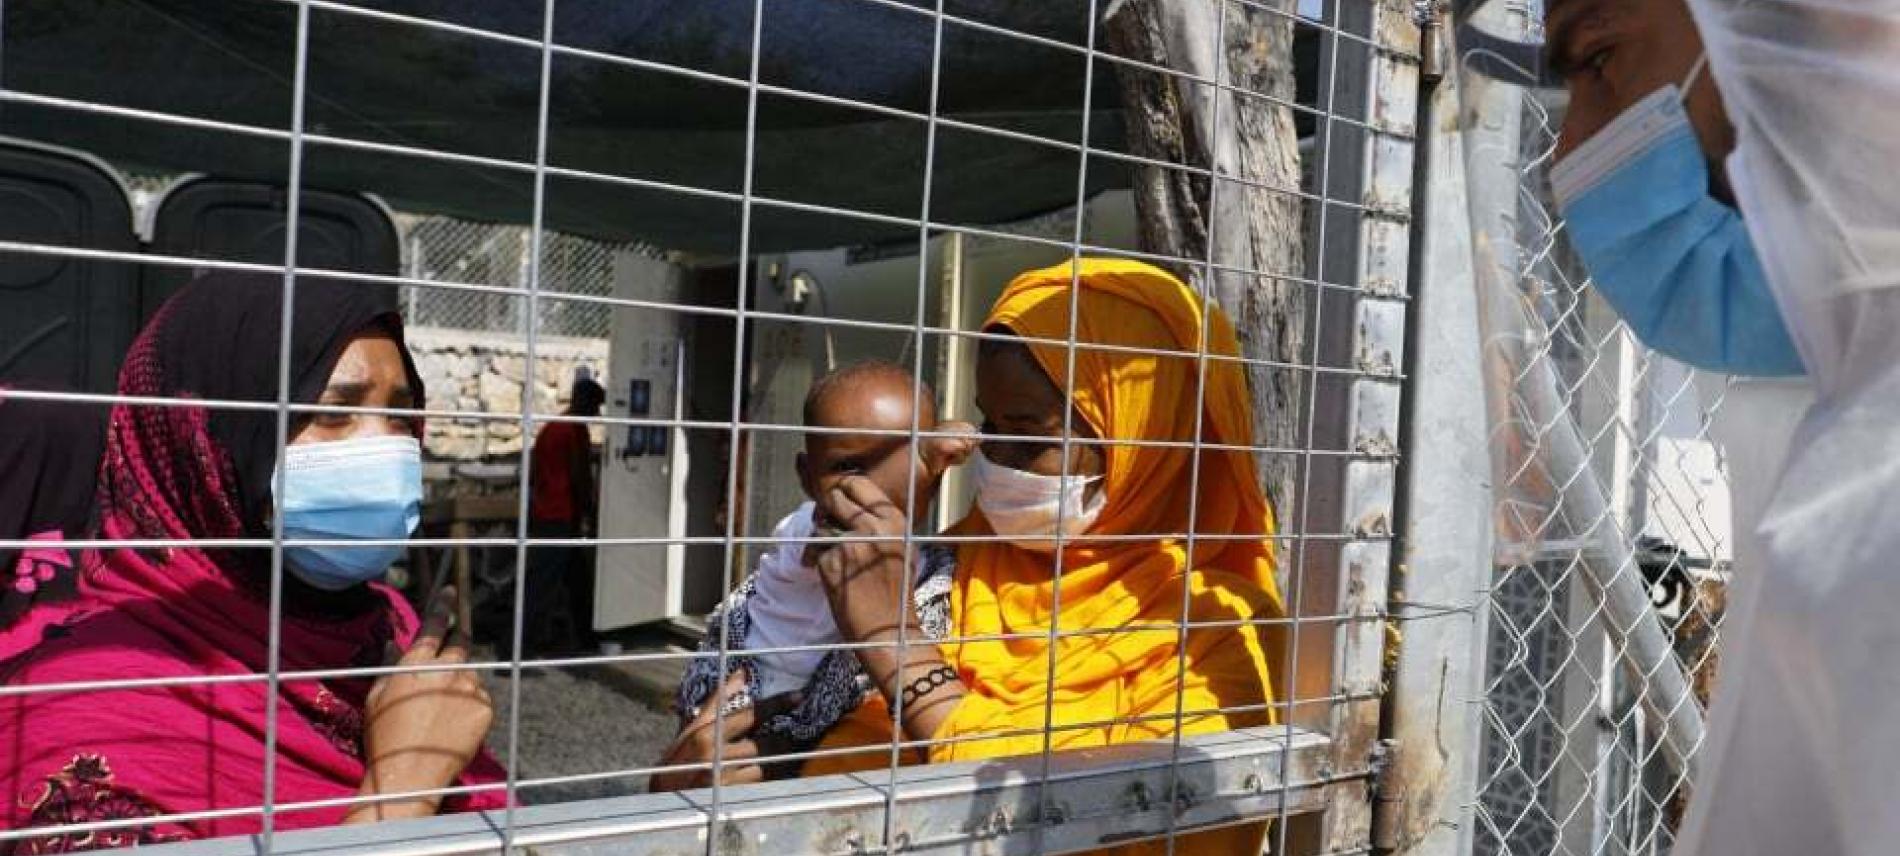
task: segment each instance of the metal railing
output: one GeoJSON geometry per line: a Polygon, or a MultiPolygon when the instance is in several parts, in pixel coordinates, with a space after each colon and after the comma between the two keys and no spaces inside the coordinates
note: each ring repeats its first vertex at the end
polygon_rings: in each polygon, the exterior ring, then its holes
{"type": "MultiPolygon", "coordinates": [[[[1226,825],[1267,814],[1308,815],[1324,810],[1330,742],[1324,736],[1297,729],[1259,728],[1185,738],[1178,754],[1161,744],[1135,744],[1057,755],[1046,772],[1033,760],[958,763],[905,768],[888,781],[880,776],[838,775],[751,786],[731,792],[715,812],[707,790],[564,803],[519,809],[508,819],[495,812],[451,815],[357,829],[336,828],[280,834],[270,851],[281,854],[359,852],[434,854],[497,852],[505,844],[501,824],[512,823],[514,845],[547,854],[791,853],[875,853],[888,823],[896,849],[905,853],[1067,853],[1226,825]]],[[[155,853],[249,854],[263,852],[255,840],[227,839],[215,842],[160,846],[155,853]]]]}

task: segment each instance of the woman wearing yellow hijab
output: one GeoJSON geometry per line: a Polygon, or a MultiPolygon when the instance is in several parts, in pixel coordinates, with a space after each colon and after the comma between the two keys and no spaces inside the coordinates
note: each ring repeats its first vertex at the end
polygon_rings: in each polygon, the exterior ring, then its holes
{"type": "MultiPolygon", "coordinates": [[[[950,534],[1003,536],[958,545],[948,600],[947,640],[939,650],[859,649],[876,693],[827,735],[824,750],[891,741],[887,699],[903,699],[906,738],[931,742],[929,761],[944,762],[1042,753],[1045,745],[1061,750],[1171,737],[1210,732],[1271,723],[1270,656],[1285,651],[1274,619],[1285,616],[1274,578],[1273,519],[1245,447],[1252,444],[1250,402],[1240,364],[1228,359],[1197,360],[1205,322],[1207,353],[1231,358],[1239,353],[1231,324],[1218,309],[1204,317],[1199,298],[1176,278],[1148,264],[1089,259],[1023,274],[1010,284],[991,311],[984,330],[1022,340],[986,339],[979,350],[977,389],[987,435],[1048,440],[988,439],[975,466],[978,505],[950,534]],[[1195,405],[1203,369],[1206,387],[1199,421],[1195,405]],[[1189,445],[1198,426],[1205,447],[1197,455],[1189,445]],[[1071,299],[1077,344],[1070,354],[1071,299]],[[1174,357],[1126,349],[1174,351],[1174,357]],[[1197,537],[1189,544],[1190,508],[1197,537]]],[[[902,608],[908,563],[900,542],[847,543],[826,551],[819,563],[841,631],[856,643],[923,642],[913,609],[902,608]]],[[[909,525],[867,479],[855,479],[819,501],[860,535],[900,536],[909,525]]],[[[1265,828],[1255,825],[1184,836],[1176,850],[1192,854],[1258,853],[1265,828]]],[[[820,757],[805,765],[805,776],[878,765],[880,755],[820,757]]]]}

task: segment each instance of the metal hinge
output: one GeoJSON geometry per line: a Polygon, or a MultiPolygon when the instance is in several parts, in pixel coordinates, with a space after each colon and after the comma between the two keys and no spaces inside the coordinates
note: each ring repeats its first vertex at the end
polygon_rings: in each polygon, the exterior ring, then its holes
{"type": "Polygon", "coordinates": [[[1444,78],[1444,59],[1440,56],[1441,46],[1440,32],[1443,26],[1444,16],[1443,4],[1438,0],[1414,0],[1413,9],[1414,22],[1420,28],[1420,72],[1421,82],[1427,85],[1434,85],[1444,78]]]}
{"type": "Polygon", "coordinates": [[[1390,770],[1399,747],[1398,740],[1391,738],[1377,740],[1369,752],[1368,764],[1371,785],[1375,793],[1383,792],[1386,778],[1390,770]]]}

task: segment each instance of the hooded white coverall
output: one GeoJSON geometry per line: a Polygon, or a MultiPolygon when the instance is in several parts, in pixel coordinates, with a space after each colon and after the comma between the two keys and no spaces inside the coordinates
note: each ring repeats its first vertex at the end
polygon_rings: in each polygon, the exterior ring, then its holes
{"type": "MultiPolygon", "coordinates": [[[[1778,478],[1737,488],[1738,566],[1731,611],[1723,627],[1724,658],[1690,813],[1675,852],[1681,856],[1772,856],[1900,853],[1900,182],[1900,0],[1690,0],[1738,138],[1728,173],[1758,253],[1817,394],[1794,430],[1778,478]],[[1753,507],[1761,507],[1759,526],[1747,532],[1753,507]]],[[[1779,445],[1773,434],[1755,442],[1779,445]]]]}

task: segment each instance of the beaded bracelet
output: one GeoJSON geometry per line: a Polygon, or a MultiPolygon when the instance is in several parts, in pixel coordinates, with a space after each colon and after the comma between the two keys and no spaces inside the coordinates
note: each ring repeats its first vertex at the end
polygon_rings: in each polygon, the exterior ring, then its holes
{"type": "MultiPolygon", "coordinates": [[[[947,665],[940,665],[921,675],[902,688],[900,695],[902,709],[909,709],[920,699],[957,678],[957,670],[947,665]]],[[[892,713],[895,717],[897,709],[893,707],[892,713]]]]}

